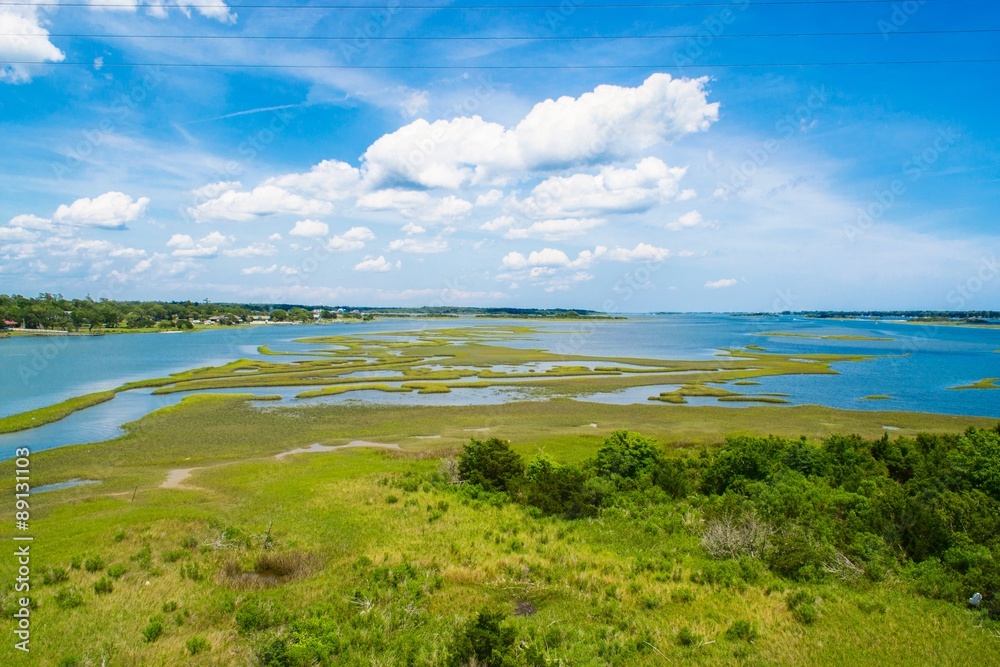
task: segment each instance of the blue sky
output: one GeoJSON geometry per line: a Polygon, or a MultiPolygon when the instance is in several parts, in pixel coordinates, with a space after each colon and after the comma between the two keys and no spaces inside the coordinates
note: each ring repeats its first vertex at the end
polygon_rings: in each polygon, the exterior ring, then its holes
{"type": "Polygon", "coordinates": [[[982,0],[764,6],[743,0],[710,6],[625,8],[568,0],[551,9],[413,10],[391,0],[380,9],[255,9],[209,1],[116,0],[117,7],[0,6],[0,101],[4,194],[0,202],[0,292],[95,297],[372,305],[460,305],[593,308],[605,310],[1000,309],[1000,126],[996,121],[1000,63],[809,67],[733,67],[738,64],[1000,59],[1000,32],[929,34],[921,32],[1000,28],[1000,7],[982,0]],[[252,37],[347,37],[342,41],[246,39],[252,37]],[[676,39],[578,39],[675,34],[676,39]],[[225,64],[278,64],[284,68],[236,69],[225,64]],[[371,69],[428,64],[444,69],[371,69]],[[793,36],[837,32],[875,34],[846,36],[793,36]],[[588,66],[580,69],[516,69],[564,65],[588,66]]]}

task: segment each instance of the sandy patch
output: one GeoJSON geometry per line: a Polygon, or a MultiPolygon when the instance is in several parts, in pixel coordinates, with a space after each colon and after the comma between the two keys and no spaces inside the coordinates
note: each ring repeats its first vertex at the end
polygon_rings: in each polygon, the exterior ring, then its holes
{"type": "Polygon", "coordinates": [[[323,445],[319,443],[315,443],[305,448],[298,448],[277,454],[274,458],[279,460],[291,455],[305,453],[314,453],[332,451],[351,448],[378,448],[400,450],[399,444],[388,444],[378,443],[360,440],[356,440],[344,445],[333,446],[323,445]]]}
{"type": "Polygon", "coordinates": [[[202,468],[190,468],[186,469],[177,469],[169,471],[167,478],[160,486],[160,488],[172,489],[197,488],[186,486],[183,482],[190,477],[193,471],[201,469],[202,468]]]}
{"type": "Polygon", "coordinates": [[[439,439],[443,436],[439,435],[431,435],[429,436],[414,436],[416,440],[417,439],[421,440],[434,439],[439,439]]]}

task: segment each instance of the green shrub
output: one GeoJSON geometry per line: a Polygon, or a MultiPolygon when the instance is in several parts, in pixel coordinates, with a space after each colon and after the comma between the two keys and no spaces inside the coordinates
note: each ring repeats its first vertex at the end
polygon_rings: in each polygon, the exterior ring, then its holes
{"type": "Polygon", "coordinates": [[[142,630],[141,634],[143,639],[146,643],[153,643],[162,636],[164,630],[163,625],[163,618],[160,616],[154,616],[149,622],[146,627],[142,630]]]}
{"type": "Polygon", "coordinates": [[[123,564],[117,564],[109,567],[106,572],[108,576],[115,580],[119,579],[127,573],[127,567],[123,564]]]}
{"type": "Polygon", "coordinates": [[[595,470],[600,475],[606,477],[617,476],[626,479],[634,479],[645,473],[650,472],[660,459],[661,453],[654,440],[632,432],[622,430],[613,432],[606,440],[597,453],[594,463],[595,470]]]}
{"type": "Polygon", "coordinates": [[[451,644],[449,662],[450,667],[463,667],[470,664],[480,665],[484,667],[503,667],[513,652],[516,638],[514,629],[505,624],[506,614],[498,610],[484,609],[457,629],[451,644]]]}
{"type": "Polygon", "coordinates": [[[386,497],[386,503],[389,504],[393,504],[397,503],[400,499],[396,496],[391,494],[386,497]]]}
{"type": "Polygon", "coordinates": [[[751,622],[744,620],[737,620],[730,625],[725,634],[728,639],[745,641],[751,643],[758,638],[758,632],[751,622]]]}
{"type": "Polygon", "coordinates": [[[192,637],[186,641],[186,647],[190,655],[196,655],[200,653],[211,651],[211,644],[204,637],[192,637]]]}
{"type": "Polygon", "coordinates": [[[164,553],[162,559],[164,563],[173,563],[183,558],[188,558],[189,552],[185,549],[179,549],[171,550],[164,553]]]}
{"type": "Polygon", "coordinates": [[[96,594],[110,594],[113,590],[113,585],[111,580],[106,577],[102,577],[94,583],[94,590],[96,594]]]}
{"type": "Polygon", "coordinates": [[[768,565],[772,571],[780,575],[796,580],[807,580],[813,571],[822,564],[822,556],[806,535],[800,531],[796,530],[772,537],[772,548],[768,556],[768,565]]]}
{"type": "Polygon", "coordinates": [[[701,637],[697,634],[687,627],[683,627],[678,633],[676,638],[677,642],[680,646],[689,647],[700,644],[701,642],[701,637]]]}
{"type": "Polygon", "coordinates": [[[81,658],[78,656],[65,656],[57,663],[57,667],[82,667],[83,663],[81,658]]]}
{"type": "Polygon", "coordinates": [[[272,626],[274,620],[271,605],[257,597],[250,597],[237,607],[234,617],[237,626],[242,633],[250,633],[266,629],[272,626]]]}
{"type": "Polygon", "coordinates": [[[56,594],[54,598],[56,605],[63,609],[71,609],[79,607],[83,605],[83,597],[73,586],[67,586],[60,589],[56,594]]]}
{"type": "Polygon", "coordinates": [[[77,570],[81,569],[83,557],[78,555],[72,557],[70,563],[70,568],[73,570],[77,570]]]}
{"type": "Polygon", "coordinates": [[[805,590],[794,590],[786,596],[786,603],[792,614],[795,619],[804,624],[809,625],[813,623],[817,620],[819,614],[812,597],[805,590]]]}
{"type": "Polygon", "coordinates": [[[463,449],[458,462],[459,473],[462,480],[470,484],[475,484],[488,491],[495,492],[509,492],[514,482],[523,476],[525,467],[522,458],[510,447],[509,443],[498,438],[491,438],[485,441],[472,440],[463,449]]]}
{"type": "Polygon", "coordinates": [[[43,571],[42,576],[42,583],[46,585],[52,585],[68,581],[69,577],[67,571],[59,567],[53,567],[43,571]]]}
{"type": "Polygon", "coordinates": [[[98,556],[93,556],[88,558],[83,562],[83,566],[86,571],[91,573],[99,571],[105,568],[105,563],[102,557],[98,556]]]}
{"type": "Polygon", "coordinates": [[[116,542],[121,542],[127,537],[127,533],[124,528],[120,528],[113,534],[113,540],[116,542]]]}
{"type": "Polygon", "coordinates": [[[198,540],[193,536],[189,535],[184,538],[181,543],[182,547],[187,549],[192,550],[196,549],[198,545],[198,540]]]}
{"type": "Polygon", "coordinates": [[[677,603],[684,604],[692,602],[695,598],[694,592],[689,588],[679,588],[672,591],[671,598],[672,602],[677,603]]]}
{"type": "Polygon", "coordinates": [[[528,505],[539,509],[543,514],[563,516],[570,519],[596,514],[595,495],[588,492],[586,475],[579,469],[573,466],[557,464],[544,457],[538,457],[527,466],[525,482],[519,493],[520,498],[528,505]]]}
{"type": "Polygon", "coordinates": [[[165,613],[172,613],[178,609],[178,603],[175,601],[167,601],[162,606],[162,611],[165,613]]]}

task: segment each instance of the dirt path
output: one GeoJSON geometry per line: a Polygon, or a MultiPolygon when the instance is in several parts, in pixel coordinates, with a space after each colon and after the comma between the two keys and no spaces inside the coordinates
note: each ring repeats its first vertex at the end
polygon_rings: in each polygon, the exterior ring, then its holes
{"type": "Polygon", "coordinates": [[[310,453],[332,451],[350,448],[375,448],[399,450],[400,448],[398,444],[384,444],[360,440],[356,440],[344,445],[332,446],[323,445],[319,443],[315,443],[307,447],[295,449],[280,453],[275,455],[274,458],[279,460],[291,455],[305,453],[310,453]]]}
{"type": "MultiPolygon", "coordinates": [[[[315,443],[307,447],[299,448],[276,454],[273,458],[277,460],[281,460],[288,456],[297,454],[325,452],[353,448],[374,448],[400,450],[399,444],[392,444],[378,443],[361,440],[356,440],[343,445],[331,446],[315,443]]],[[[170,470],[165,480],[158,487],[164,489],[205,490],[199,487],[185,483],[195,471],[220,467],[242,462],[256,460],[254,459],[246,459],[242,461],[233,461],[206,466],[170,470]]]]}

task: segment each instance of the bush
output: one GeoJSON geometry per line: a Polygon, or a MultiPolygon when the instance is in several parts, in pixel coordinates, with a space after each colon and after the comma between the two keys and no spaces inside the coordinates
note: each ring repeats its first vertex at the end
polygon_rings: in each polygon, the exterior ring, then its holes
{"type": "Polygon", "coordinates": [[[113,590],[113,585],[111,580],[106,577],[101,577],[98,581],[94,583],[94,590],[96,594],[110,594],[113,590]]]}
{"type": "Polygon", "coordinates": [[[83,605],[83,597],[73,586],[67,586],[59,590],[54,597],[55,602],[61,609],[72,609],[83,605]]]}
{"type": "Polygon", "coordinates": [[[147,643],[153,643],[162,636],[164,628],[163,627],[163,620],[161,616],[152,617],[147,625],[141,632],[143,640],[147,643]]]}
{"type": "Polygon", "coordinates": [[[773,537],[773,547],[768,554],[768,564],[771,570],[780,575],[796,580],[807,580],[823,562],[822,556],[807,537],[801,531],[791,531],[783,535],[773,537]]]}
{"type": "Polygon", "coordinates": [[[595,469],[599,475],[607,477],[617,476],[626,479],[634,479],[643,474],[651,471],[660,458],[661,454],[654,440],[629,431],[614,431],[605,441],[603,446],[598,452],[594,463],[595,469]]]}
{"type": "Polygon", "coordinates": [[[686,626],[677,633],[677,643],[681,646],[688,647],[696,645],[701,643],[701,637],[686,626]]]}
{"type": "Polygon", "coordinates": [[[503,667],[505,660],[513,651],[516,637],[514,629],[503,624],[507,614],[498,610],[484,609],[457,630],[451,645],[449,663],[450,667],[463,667],[470,664],[480,665],[484,667],[503,667]]]}
{"type": "Polygon", "coordinates": [[[786,603],[794,618],[804,624],[809,625],[815,622],[819,614],[811,596],[805,590],[797,590],[788,594],[786,598],[786,603]]]}
{"type": "Polygon", "coordinates": [[[107,575],[115,580],[119,579],[127,573],[127,567],[123,564],[119,564],[111,566],[107,569],[107,575]]]}
{"type": "Polygon", "coordinates": [[[242,603],[236,610],[234,619],[241,633],[249,633],[266,629],[272,626],[273,622],[272,610],[269,604],[259,598],[251,597],[242,603]]]}
{"type": "Polygon", "coordinates": [[[53,567],[44,571],[42,575],[42,583],[46,585],[52,585],[65,582],[69,579],[67,571],[59,567],[53,567]]]}
{"type": "Polygon", "coordinates": [[[99,556],[93,556],[88,558],[83,562],[83,566],[86,571],[91,573],[99,571],[105,568],[104,560],[99,556]]]}
{"type": "Polygon", "coordinates": [[[522,491],[523,501],[549,515],[560,515],[570,519],[593,515],[596,511],[595,496],[588,492],[586,475],[576,467],[559,465],[543,457],[538,457],[527,466],[526,479],[522,491]]]}
{"type": "Polygon", "coordinates": [[[207,640],[201,637],[193,637],[187,640],[186,645],[189,654],[193,656],[205,652],[210,651],[211,645],[207,640]]]}
{"type": "Polygon", "coordinates": [[[491,438],[485,441],[473,440],[463,448],[463,452],[459,458],[459,472],[463,481],[477,485],[488,491],[495,492],[509,492],[514,482],[523,476],[525,467],[522,458],[510,447],[509,443],[498,438],[491,438]]]}
{"type": "Polygon", "coordinates": [[[751,622],[744,620],[736,620],[727,630],[725,635],[728,639],[745,641],[751,643],[758,638],[758,632],[751,622]]]}

